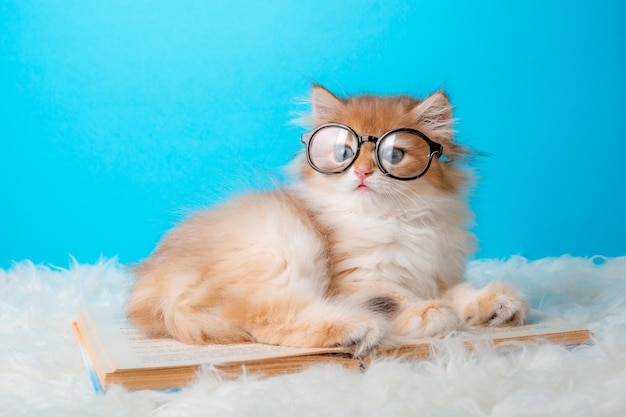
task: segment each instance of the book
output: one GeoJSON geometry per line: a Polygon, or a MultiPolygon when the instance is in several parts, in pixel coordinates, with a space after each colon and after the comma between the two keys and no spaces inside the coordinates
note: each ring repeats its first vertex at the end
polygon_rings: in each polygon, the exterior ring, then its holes
{"type": "MultiPolygon", "coordinates": [[[[96,393],[102,393],[112,384],[119,384],[130,390],[150,389],[167,390],[180,388],[192,381],[202,366],[212,366],[227,378],[236,377],[244,373],[268,376],[297,372],[309,366],[325,363],[337,363],[347,367],[365,369],[370,361],[380,357],[401,357],[411,359],[427,359],[433,354],[437,343],[432,339],[416,339],[400,346],[378,348],[365,358],[355,357],[351,351],[345,348],[294,348],[253,343],[224,345],[187,345],[170,338],[148,338],[130,323],[123,312],[113,307],[83,308],[72,326],[96,393]]],[[[514,327],[484,328],[457,332],[450,337],[460,338],[469,350],[479,343],[491,343],[498,347],[509,345],[513,342],[533,341],[565,345],[576,345],[588,343],[592,340],[591,332],[587,329],[559,318],[532,310],[527,325],[514,327]]]]}

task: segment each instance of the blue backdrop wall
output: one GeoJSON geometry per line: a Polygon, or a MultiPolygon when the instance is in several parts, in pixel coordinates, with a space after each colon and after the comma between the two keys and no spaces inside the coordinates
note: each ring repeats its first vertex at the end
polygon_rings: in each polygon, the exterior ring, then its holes
{"type": "Polygon", "coordinates": [[[408,93],[423,96],[443,86],[457,107],[459,140],[488,155],[474,162],[480,178],[470,201],[477,215],[475,229],[482,245],[476,257],[502,257],[519,254],[532,258],[561,255],[626,255],[626,165],[626,2],[618,0],[566,1],[396,1],[346,0],[249,2],[239,1],[120,1],[60,0],[52,1],[0,0],[0,268],[22,259],[65,266],[71,254],[83,263],[118,254],[122,262],[134,262],[148,255],[161,235],[190,210],[209,205],[245,188],[266,186],[298,149],[301,128],[289,123],[303,109],[295,100],[308,94],[310,81],[321,82],[338,93],[408,93]]]}

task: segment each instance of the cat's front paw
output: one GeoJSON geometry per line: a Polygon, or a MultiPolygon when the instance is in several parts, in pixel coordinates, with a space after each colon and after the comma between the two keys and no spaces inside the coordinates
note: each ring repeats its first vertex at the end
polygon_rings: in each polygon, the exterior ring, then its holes
{"type": "Polygon", "coordinates": [[[412,338],[419,337],[443,337],[455,330],[463,328],[464,326],[459,317],[452,307],[439,300],[429,300],[414,304],[403,311],[394,319],[395,333],[399,336],[404,336],[412,338]]]}
{"type": "Polygon", "coordinates": [[[340,346],[347,347],[353,350],[356,356],[360,356],[366,354],[379,344],[382,338],[388,332],[388,324],[383,320],[375,316],[364,315],[351,318],[343,322],[339,321],[331,324],[327,328],[326,340],[322,345],[326,347],[340,346]]]}
{"type": "Polygon", "coordinates": [[[528,304],[524,296],[514,289],[504,284],[498,283],[492,283],[478,292],[477,298],[468,303],[463,312],[463,317],[466,323],[469,327],[498,326],[513,326],[525,324],[527,318],[529,309],[528,304]]]}

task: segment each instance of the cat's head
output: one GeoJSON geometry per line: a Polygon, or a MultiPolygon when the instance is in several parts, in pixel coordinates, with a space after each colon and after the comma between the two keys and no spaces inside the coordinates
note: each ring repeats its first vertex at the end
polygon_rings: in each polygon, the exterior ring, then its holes
{"type": "Polygon", "coordinates": [[[308,188],[324,193],[363,202],[391,200],[398,201],[419,198],[425,194],[458,193],[464,188],[466,181],[464,170],[460,169],[455,161],[465,155],[464,149],[454,143],[452,107],[446,94],[439,91],[422,100],[405,95],[389,96],[362,95],[340,98],[321,86],[314,84],[311,96],[312,110],[309,120],[314,127],[330,124],[338,124],[312,136],[304,137],[305,142],[313,141],[309,158],[305,154],[298,162],[298,169],[301,180],[308,188]],[[430,142],[413,133],[417,146],[406,145],[412,139],[403,140],[398,133],[398,139],[382,141],[383,146],[376,150],[376,139],[395,129],[407,129],[423,134],[430,142]],[[326,137],[348,136],[337,145],[322,146],[326,137]],[[422,167],[428,168],[419,178],[407,180],[396,179],[393,175],[405,178],[418,175],[422,167]],[[353,139],[362,136],[360,145],[353,139]],[[319,171],[342,171],[329,174],[319,171]]]}

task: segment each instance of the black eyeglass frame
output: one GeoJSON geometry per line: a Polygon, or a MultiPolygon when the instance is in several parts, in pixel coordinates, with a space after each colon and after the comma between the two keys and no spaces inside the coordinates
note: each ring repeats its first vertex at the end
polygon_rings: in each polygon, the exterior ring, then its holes
{"type": "Polygon", "coordinates": [[[362,143],[367,142],[375,142],[375,160],[379,169],[383,174],[395,179],[405,181],[414,180],[419,178],[426,174],[431,165],[433,157],[440,158],[443,153],[443,145],[433,141],[420,131],[410,128],[400,128],[389,131],[378,137],[367,135],[358,135],[355,130],[348,126],[340,123],[326,123],[316,127],[312,130],[302,134],[301,141],[306,147],[306,152],[307,161],[314,170],[323,174],[331,175],[342,173],[351,167],[358,158],[361,148],[362,143]],[[427,143],[429,148],[428,162],[422,171],[413,177],[399,177],[392,174],[387,170],[383,166],[379,159],[379,147],[383,140],[390,135],[399,132],[405,132],[413,134],[419,137],[427,143]],[[357,138],[357,148],[354,156],[350,163],[337,171],[325,171],[317,167],[313,162],[310,155],[310,141],[317,132],[326,127],[338,127],[348,130],[353,136],[357,138]]]}

